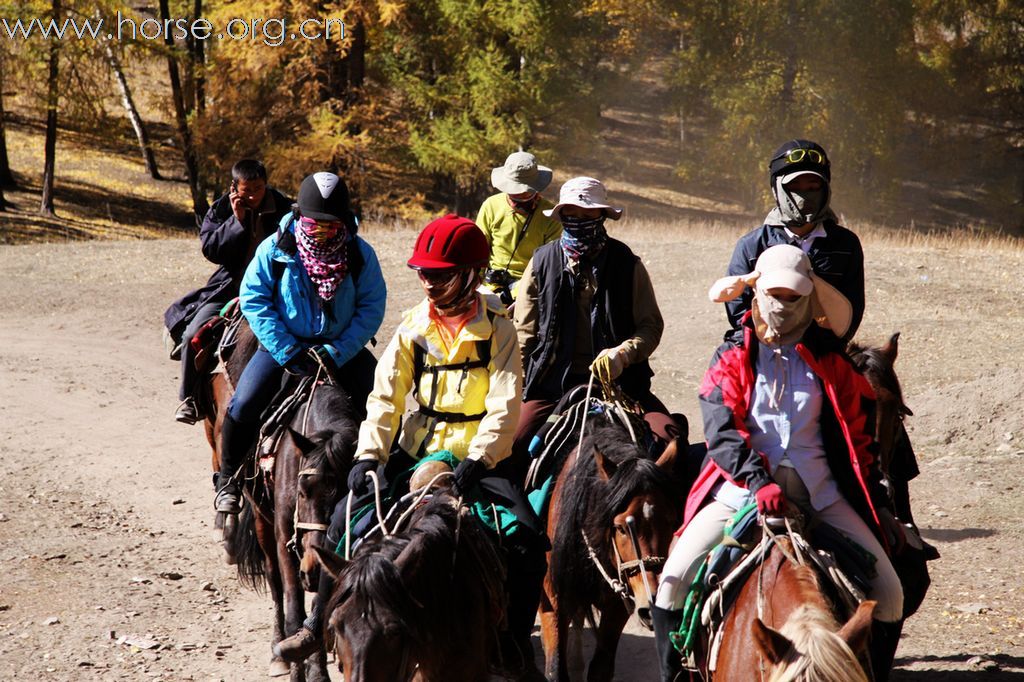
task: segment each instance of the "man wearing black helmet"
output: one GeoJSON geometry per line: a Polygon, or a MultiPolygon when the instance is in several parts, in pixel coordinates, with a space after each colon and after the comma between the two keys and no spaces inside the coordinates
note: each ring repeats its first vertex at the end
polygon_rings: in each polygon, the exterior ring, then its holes
{"type": "MultiPolygon", "coordinates": [[[[764,224],[743,236],[736,246],[726,274],[736,276],[753,272],[757,259],[766,248],[779,244],[790,244],[800,247],[808,256],[817,275],[836,288],[849,300],[853,308],[853,319],[842,340],[848,340],[854,336],[862,319],[865,305],[863,252],[859,238],[851,231],[840,225],[830,207],[830,163],[824,148],[810,140],[797,139],[784,143],[772,156],[769,163],[770,186],[777,205],[766,216],[764,224]]],[[[742,318],[750,310],[752,296],[749,288],[744,295],[725,304],[731,328],[726,336],[742,335],[742,318]]]]}

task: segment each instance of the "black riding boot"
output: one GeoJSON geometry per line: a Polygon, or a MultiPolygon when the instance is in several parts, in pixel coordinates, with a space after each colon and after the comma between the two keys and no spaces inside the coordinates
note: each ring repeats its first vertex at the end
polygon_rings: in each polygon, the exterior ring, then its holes
{"type": "Polygon", "coordinates": [[[323,631],[326,626],[324,622],[324,609],[332,593],[334,585],[334,580],[325,568],[321,568],[318,589],[309,614],[299,631],[289,637],[282,640],[273,648],[273,653],[288,662],[299,662],[313,654],[322,646],[323,638],[323,631]]]}
{"type": "Polygon", "coordinates": [[[543,581],[547,566],[543,546],[538,538],[526,538],[528,531],[523,529],[519,544],[508,546],[506,591],[508,596],[507,619],[508,631],[500,637],[502,659],[507,669],[515,675],[515,679],[521,682],[541,681],[545,678],[536,665],[531,635],[543,589],[543,581]]]}
{"type": "Polygon", "coordinates": [[[251,447],[253,438],[252,427],[238,422],[229,415],[225,415],[221,430],[220,469],[217,480],[215,506],[215,511],[236,514],[240,511],[239,501],[241,490],[239,479],[236,475],[251,447]]]}
{"type": "Polygon", "coordinates": [[[682,664],[679,652],[675,649],[670,640],[670,633],[678,630],[682,622],[683,610],[669,610],[651,605],[650,610],[654,631],[656,654],[659,666],[661,682],[674,682],[682,671],[682,664]]]}
{"type": "Polygon", "coordinates": [[[872,634],[870,648],[870,660],[875,682],[887,682],[893,665],[903,625],[902,621],[891,623],[874,620],[872,624],[872,634]]]}

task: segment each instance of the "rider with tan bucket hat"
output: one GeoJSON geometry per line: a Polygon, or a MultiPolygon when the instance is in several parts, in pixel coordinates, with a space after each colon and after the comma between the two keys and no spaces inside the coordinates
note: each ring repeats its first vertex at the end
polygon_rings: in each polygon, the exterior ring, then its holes
{"type": "Polygon", "coordinates": [[[685,427],[670,416],[664,404],[651,392],[652,371],[647,360],[659,344],[665,326],[648,273],[641,260],[622,242],[608,236],[605,226],[606,219],[619,220],[624,209],[610,205],[604,185],[592,177],[576,177],[562,185],[558,204],[544,213],[560,222],[563,229],[560,239],[538,249],[525,270],[514,314],[524,362],[524,403],[513,450],[516,464],[526,470],[529,444],[566,392],[577,386],[587,384],[592,370],[606,380],[616,381],[625,394],[639,403],[654,434],[666,442],[684,434],[685,427]]]}
{"type": "Polygon", "coordinates": [[[538,164],[533,154],[521,151],[510,154],[503,165],[491,170],[491,184],[501,192],[490,197],[481,205],[476,222],[487,238],[491,251],[484,277],[485,284],[497,293],[506,305],[511,304],[516,294],[516,285],[532,255],[537,248],[558,238],[562,229],[558,221],[547,216],[544,211],[553,207],[552,203],[540,195],[552,180],[552,170],[538,164]]]}

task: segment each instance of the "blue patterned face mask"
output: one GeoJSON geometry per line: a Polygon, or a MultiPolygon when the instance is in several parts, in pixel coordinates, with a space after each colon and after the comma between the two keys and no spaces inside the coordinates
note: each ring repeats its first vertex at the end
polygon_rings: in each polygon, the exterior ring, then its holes
{"type": "Polygon", "coordinates": [[[563,250],[568,258],[575,261],[582,259],[591,259],[599,253],[607,241],[607,234],[605,224],[606,217],[603,215],[597,218],[587,218],[564,216],[560,217],[563,227],[561,242],[563,250]]]}

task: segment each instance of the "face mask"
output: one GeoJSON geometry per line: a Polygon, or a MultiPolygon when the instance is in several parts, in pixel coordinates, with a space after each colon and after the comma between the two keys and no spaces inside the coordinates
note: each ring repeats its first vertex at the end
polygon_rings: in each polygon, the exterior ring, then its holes
{"type": "Polygon", "coordinates": [[[774,192],[778,207],[781,213],[784,224],[789,227],[797,227],[820,221],[828,211],[830,196],[830,187],[825,183],[820,189],[797,192],[788,190],[781,182],[781,176],[776,181],[774,192]]]}
{"type": "Polygon", "coordinates": [[[607,240],[607,233],[604,225],[606,217],[602,215],[596,218],[587,218],[562,216],[563,234],[561,240],[562,247],[568,258],[578,261],[582,258],[592,258],[599,254],[607,240]]]}
{"type": "Polygon", "coordinates": [[[475,269],[454,270],[450,275],[439,277],[426,277],[421,274],[421,283],[430,302],[439,313],[445,316],[457,316],[467,311],[475,299],[475,291],[478,285],[478,275],[475,269]]]}
{"type": "Polygon", "coordinates": [[[812,321],[811,296],[803,296],[795,301],[785,301],[778,299],[755,287],[753,312],[756,334],[761,341],[769,345],[787,345],[800,339],[812,321]]]}
{"type": "Polygon", "coordinates": [[[809,218],[814,216],[821,210],[826,198],[825,190],[819,189],[810,191],[798,192],[791,192],[797,209],[810,221],[809,218]]]}
{"type": "Polygon", "coordinates": [[[510,196],[509,199],[514,209],[521,212],[528,213],[534,209],[537,203],[539,196],[538,194],[532,194],[529,198],[523,199],[515,199],[510,196]]]}

